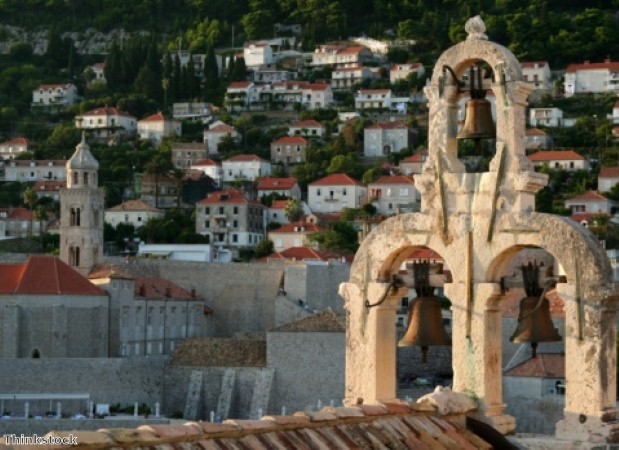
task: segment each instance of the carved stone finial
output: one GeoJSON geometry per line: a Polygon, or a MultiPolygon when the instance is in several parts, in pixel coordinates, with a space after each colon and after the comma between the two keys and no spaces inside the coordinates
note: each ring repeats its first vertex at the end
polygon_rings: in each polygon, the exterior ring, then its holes
{"type": "Polygon", "coordinates": [[[465,31],[468,33],[467,40],[480,39],[484,40],[488,40],[488,37],[485,33],[486,29],[485,25],[483,21],[479,15],[471,18],[465,23],[465,31]]]}

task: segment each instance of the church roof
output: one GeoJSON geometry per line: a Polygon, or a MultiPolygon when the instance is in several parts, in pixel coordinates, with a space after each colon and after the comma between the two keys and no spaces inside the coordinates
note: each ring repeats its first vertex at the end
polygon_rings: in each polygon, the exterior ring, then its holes
{"type": "Polygon", "coordinates": [[[95,170],[99,168],[99,164],[90,151],[90,147],[85,140],[85,135],[83,132],[81,141],[76,147],[76,151],[67,163],[67,169],[88,169],[95,170]]]}
{"type": "Polygon", "coordinates": [[[93,284],[58,258],[49,256],[32,255],[26,262],[14,264],[0,264],[0,294],[45,295],[69,295],[102,296],[107,295],[105,291],[93,284]]]}

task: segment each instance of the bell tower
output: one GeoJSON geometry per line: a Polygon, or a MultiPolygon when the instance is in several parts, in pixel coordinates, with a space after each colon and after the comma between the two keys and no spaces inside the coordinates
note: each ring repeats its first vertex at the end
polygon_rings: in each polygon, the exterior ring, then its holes
{"type": "Polygon", "coordinates": [[[98,174],[99,162],[93,157],[82,133],[82,140],[76,147],[76,151],[66,163],[67,179],[67,188],[60,191],[60,205],[61,209],[60,220],[60,259],[83,275],[87,275],[101,255],[103,243],[103,229],[104,191],[98,187],[98,174]]]}

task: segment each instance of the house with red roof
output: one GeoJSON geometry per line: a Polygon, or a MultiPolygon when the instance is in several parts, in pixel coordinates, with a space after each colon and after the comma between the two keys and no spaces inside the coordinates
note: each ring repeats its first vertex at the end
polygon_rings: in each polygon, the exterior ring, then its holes
{"type": "Polygon", "coordinates": [[[410,142],[410,129],[403,121],[380,121],[371,125],[364,129],[364,156],[369,157],[382,157],[393,153],[397,153],[409,146],[410,142]]]}
{"type": "Polygon", "coordinates": [[[197,161],[191,165],[191,170],[200,170],[206,175],[213,179],[217,184],[217,185],[221,185],[223,177],[223,173],[221,164],[211,159],[202,159],[204,160],[197,161]]]}
{"type": "Polygon", "coordinates": [[[161,209],[157,209],[140,200],[128,200],[105,210],[104,217],[105,222],[116,228],[119,224],[132,225],[136,229],[144,225],[149,220],[153,218],[160,218],[164,216],[165,212],[161,209]]]}
{"type": "Polygon", "coordinates": [[[42,181],[36,181],[34,185],[34,189],[38,199],[46,197],[51,198],[55,201],[59,201],[59,195],[60,190],[66,188],[66,180],[60,181],[49,181],[46,180],[42,181]]]}
{"type": "Polygon", "coordinates": [[[617,101],[614,105],[610,117],[609,117],[614,125],[619,125],[619,101],[617,101]]]}
{"type": "Polygon", "coordinates": [[[137,122],[137,132],[142,140],[150,140],[154,145],[159,145],[165,137],[172,136],[180,137],[182,134],[182,123],[179,121],[170,117],[167,117],[163,114],[159,112],[142,119],[137,122]]]}
{"type": "Polygon", "coordinates": [[[279,178],[269,177],[258,179],[257,187],[256,187],[259,199],[264,196],[273,195],[283,196],[289,198],[294,198],[301,199],[301,190],[297,182],[296,178],[292,177],[279,178]]]}
{"type": "Polygon", "coordinates": [[[208,129],[204,131],[204,143],[205,141],[208,156],[214,156],[219,154],[218,147],[219,143],[227,136],[229,136],[237,142],[240,140],[240,135],[235,128],[220,121],[218,121],[210,125],[208,129]]]}
{"type": "Polygon", "coordinates": [[[425,76],[425,69],[423,65],[419,62],[412,62],[408,63],[392,64],[390,71],[390,83],[394,83],[400,80],[405,80],[414,74],[418,80],[425,76]]]}
{"type": "Polygon", "coordinates": [[[272,64],[274,63],[273,50],[270,44],[263,42],[256,42],[254,43],[245,43],[243,51],[243,55],[246,67],[251,70],[251,69],[266,65],[272,64]]]}
{"type": "Polygon", "coordinates": [[[0,222],[2,225],[0,228],[0,239],[5,238],[11,238],[37,236],[41,234],[42,229],[44,234],[47,230],[47,226],[50,219],[46,217],[42,220],[37,219],[34,212],[24,208],[0,208],[0,222]]]}
{"type": "Polygon", "coordinates": [[[615,206],[615,202],[607,198],[595,191],[589,191],[566,200],[565,201],[565,207],[571,210],[573,214],[578,213],[590,213],[595,214],[610,213],[612,208],[615,206]]]}
{"type": "Polygon", "coordinates": [[[589,163],[583,156],[572,150],[559,150],[549,151],[541,150],[526,156],[536,168],[541,167],[545,165],[553,169],[560,169],[568,171],[585,170],[589,170],[589,163]]]}
{"type": "Polygon", "coordinates": [[[271,143],[271,162],[276,163],[290,164],[303,163],[306,161],[306,154],[305,150],[309,143],[303,136],[285,136],[272,142],[271,143]]]}
{"type": "Polygon", "coordinates": [[[521,65],[524,81],[532,85],[535,90],[549,91],[552,89],[551,72],[549,65],[547,61],[522,61],[521,65]]]}
{"type": "Polygon", "coordinates": [[[319,231],[318,223],[299,221],[282,225],[281,227],[268,232],[268,237],[273,243],[275,252],[279,252],[292,247],[304,247],[309,245],[308,237],[313,234],[319,231]]]}
{"type": "Polygon", "coordinates": [[[416,153],[416,154],[406,157],[400,161],[398,168],[399,172],[404,175],[421,174],[427,155],[422,153],[416,153]]]}
{"type": "Polygon", "coordinates": [[[233,81],[227,88],[225,98],[225,104],[228,111],[238,111],[247,109],[258,100],[258,88],[252,81],[233,81]]]}
{"type": "Polygon", "coordinates": [[[553,143],[552,137],[544,131],[538,128],[528,128],[525,133],[525,145],[526,149],[534,150],[545,149],[552,147],[553,143]]]}
{"type": "Polygon", "coordinates": [[[318,82],[316,83],[309,83],[301,85],[301,98],[303,107],[310,110],[325,108],[330,107],[333,103],[333,92],[329,83],[318,82]]]}
{"type": "Polygon", "coordinates": [[[7,160],[12,159],[19,154],[27,152],[31,143],[31,141],[26,138],[21,137],[17,137],[4,142],[0,143],[0,160],[2,159],[7,160]]]}
{"type": "Polygon", "coordinates": [[[58,258],[53,256],[29,256],[25,262],[13,263],[0,263],[0,339],[0,358],[102,358],[108,356],[108,336],[109,298],[106,292],[93,284],[58,258]]]}
{"type": "Polygon", "coordinates": [[[217,247],[223,247],[237,252],[240,247],[252,247],[259,243],[265,237],[266,219],[266,213],[267,207],[258,201],[248,199],[240,192],[234,189],[230,189],[211,193],[208,197],[196,203],[196,232],[208,237],[211,244],[217,247]]]}
{"type": "Polygon", "coordinates": [[[613,92],[616,94],[619,88],[619,62],[614,62],[607,58],[604,62],[597,63],[593,63],[587,60],[580,64],[569,64],[565,71],[564,84],[565,97],[569,97],[576,94],[613,92]]]}
{"type": "Polygon", "coordinates": [[[105,63],[103,62],[101,63],[96,63],[91,66],[93,77],[92,79],[87,82],[90,84],[96,82],[106,83],[107,81],[105,77],[104,68],[105,70],[105,63]]]}
{"type": "MultiPolygon", "coordinates": [[[[273,201],[267,212],[267,222],[270,223],[288,224],[289,221],[285,213],[285,208],[290,199],[284,199],[282,200],[273,200],[273,201]]],[[[311,220],[310,216],[311,212],[308,206],[305,202],[302,202],[302,206],[306,221],[310,222],[318,222],[315,220],[311,220]]]]}
{"type": "Polygon", "coordinates": [[[387,216],[404,212],[408,212],[419,211],[420,203],[420,195],[415,186],[415,182],[413,177],[408,175],[395,175],[393,176],[384,176],[371,183],[368,184],[368,200],[376,207],[377,213],[387,216]]]}
{"type": "Polygon", "coordinates": [[[392,93],[391,89],[360,89],[355,96],[355,110],[374,109],[390,109],[392,106],[392,93]]]}
{"type": "Polygon", "coordinates": [[[339,213],[345,208],[359,208],[365,200],[367,195],[367,187],[359,181],[343,173],[335,173],[315,181],[308,185],[308,204],[313,213],[339,213]]]}
{"type": "Polygon", "coordinates": [[[117,108],[104,106],[88,111],[76,117],[75,122],[76,128],[85,130],[90,137],[102,140],[113,139],[118,139],[133,136],[137,131],[137,119],[129,113],[117,109],[117,108]]]}
{"type": "Polygon", "coordinates": [[[504,398],[515,397],[529,399],[538,399],[549,396],[554,397],[565,395],[565,353],[540,353],[535,357],[529,359],[506,371],[503,375],[503,380],[504,398]]]}
{"type": "Polygon", "coordinates": [[[191,168],[192,164],[198,161],[205,160],[207,156],[206,146],[204,142],[174,142],[171,149],[172,159],[174,166],[179,169],[184,170],[191,168]]]}
{"type": "Polygon", "coordinates": [[[597,191],[602,193],[610,191],[619,181],[619,166],[613,166],[611,167],[602,167],[598,175],[598,186],[597,191]]]}
{"type": "Polygon", "coordinates": [[[303,120],[292,123],[289,127],[289,136],[300,136],[312,138],[320,138],[324,136],[325,131],[325,127],[317,121],[312,119],[307,120],[303,120]]]}
{"type": "Polygon", "coordinates": [[[223,182],[231,182],[236,180],[255,181],[261,177],[269,176],[271,172],[271,163],[268,161],[254,154],[240,154],[227,159],[222,162],[223,178],[223,182]]]}
{"type": "Polygon", "coordinates": [[[279,252],[275,252],[265,257],[261,258],[258,262],[280,261],[306,261],[343,262],[341,261],[351,262],[351,256],[324,250],[317,250],[310,247],[290,247],[279,252]]]}
{"type": "Polygon", "coordinates": [[[29,160],[14,159],[4,162],[4,181],[30,182],[37,181],[62,181],[66,180],[66,160],[29,160]]]}
{"type": "Polygon", "coordinates": [[[49,107],[70,105],[76,103],[78,99],[78,91],[76,85],[69,83],[63,84],[42,84],[40,85],[32,91],[32,107],[49,107]]]}
{"type": "Polygon", "coordinates": [[[359,45],[343,45],[325,44],[317,47],[312,55],[311,66],[329,66],[342,67],[361,66],[368,62],[372,59],[372,53],[367,47],[359,45]]]}

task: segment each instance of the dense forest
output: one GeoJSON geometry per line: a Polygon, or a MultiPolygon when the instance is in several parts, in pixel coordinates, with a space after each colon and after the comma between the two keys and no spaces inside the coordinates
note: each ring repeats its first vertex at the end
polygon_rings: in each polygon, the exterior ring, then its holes
{"type": "Polygon", "coordinates": [[[491,40],[507,45],[521,60],[549,60],[552,68],[587,59],[596,61],[619,53],[619,34],[617,30],[619,0],[340,0],[228,0],[224,1],[206,0],[0,0],[0,15],[3,23],[33,29],[46,28],[53,24],[61,30],[82,31],[91,27],[103,31],[120,28],[130,31],[145,30],[164,36],[177,44],[179,36],[190,51],[204,51],[209,44],[215,47],[241,45],[245,40],[271,37],[275,34],[274,23],[303,24],[302,47],[312,49],[315,44],[354,35],[364,35],[377,38],[403,38],[417,40],[417,53],[424,63],[430,64],[440,52],[464,36],[464,23],[468,17],[479,14],[484,18],[491,40]]]}

